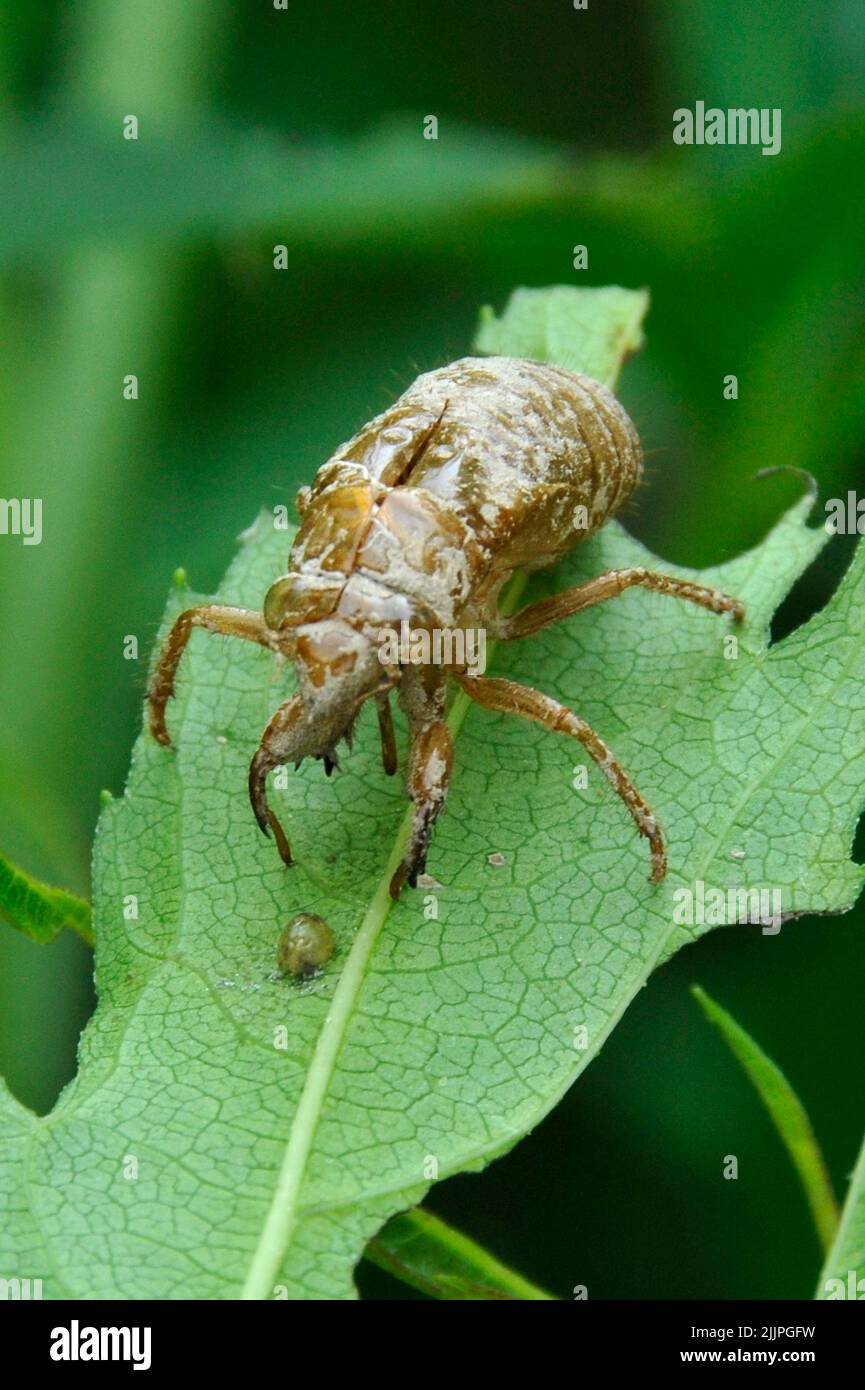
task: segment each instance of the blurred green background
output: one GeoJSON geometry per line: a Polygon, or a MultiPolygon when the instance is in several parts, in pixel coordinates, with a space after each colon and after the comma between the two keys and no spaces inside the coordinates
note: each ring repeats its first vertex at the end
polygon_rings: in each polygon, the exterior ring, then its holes
{"type": "MultiPolygon", "coordinates": [[[[262,506],[287,501],[333,448],[423,371],[468,351],[480,303],[501,307],[513,285],[618,283],[652,289],[647,350],[627,367],[620,389],[649,450],[649,482],[627,524],[663,556],[688,565],[716,562],[753,543],[799,490],[789,476],[753,482],[757,469],[787,463],[813,470],[825,499],[861,485],[865,422],[865,28],[858,0],[766,0],[609,0],[578,13],[568,0],[441,0],[439,4],[221,3],[217,0],[94,0],[74,5],[7,0],[1,43],[0,495],[44,498],[44,539],[39,547],[0,537],[0,848],[34,873],[87,894],[89,850],[101,787],[119,792],[141,715],[146,663],[173,569],[183,564],[195,589],[210,590],[233,555],[233,539],[262,506]],[[774,159],[751,147],[674,147],[671,112],[695,103],[782,108],[783,149],[774,159]],[[139,636],[141,660],[123,660],[124,635],[139,636]],[[725,374],[739,376],[739,401],[722,399],[725,374]],[[575,244],[589,246],[589,270],[572,269],[575,244]],[[439,140],[423,140],[423,117],[438,116],[439,140]],[[126,374],[139,376],[139,400],[123,400],[126,374]],[[138,116],[139,140],[122,139],[122,119],[138,116]],[[287,246],[288,269],[273,269],[274,245],[287,246]]],[[[863,907],[845,918],[794,922],[773,939],[745,926],[715,933],[659,971],[592,1067],[537,1133],[480,1177],[454,1179],[434,1191],[429,1204],[563,1297],[584,1283],[591,1297],[810,1297],[819,1265],[818,1245],[789,1165],[753,1093],[685,990],[696,979],[725,1004],[785,1068],[809,1110],[842,1194],[864,1129],[862,1000],[865,966],[863,907]],[[739,1155],[739,1182],[721,1180],[725,1154],[739,1155]]],[[[51,948],[37,948],[0,924],[0,1066],[19,1098],[45,1112],[73,1072],[76,1039],[92,1005],[89,951],[68,932],[51,948]]],[[[823,603],[849,557],[851,540],[839,537],[783,607],[779,636],[823,603]]],[[[412,1296],[366,1266],[360,1282],[368,1297],[412,1296]]]]}

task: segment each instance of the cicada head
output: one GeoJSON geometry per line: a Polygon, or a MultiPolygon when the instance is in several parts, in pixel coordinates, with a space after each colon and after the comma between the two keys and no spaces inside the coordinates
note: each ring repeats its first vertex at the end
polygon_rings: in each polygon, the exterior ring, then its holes
{"type": "Polygon", "coordinates": [[[327,772],[336,764],[335,745],[344,738],[350,739],[352,728],[362,703],[389,685],[388,672],[380,659],[379,648],[364,634],[337,617],[303,625],[294,632],[290,647],[290,655],[297,679],[298,695],[303,712],[297,731],[297,752],[294,760],[309,756],[324,758],[327,772]]]}
{"type": "Polygon", "coordinates": [[[382,685],[385,679],[385,671],[379,656],[379,649],[367,636],[339,618],[334,617],[305,625],[297,630],[292,645],[292,660],[297,677],[299,692],[309,713],[331,711],[356,709],[360,703],[382,685]]]}
{"type": "Polygon", "coordinates": [[[270,723],[250,767],[249,794],[258,823],[265,832],[271,826],[281,839],[280,851],[287,864],[291,862],[288,844],[267,806],[265,782],[269,770],[286,763],[298,765],[307,757],[322,759],[328,775],[337,764],[336,745],[343,739],[351,740],[352,728],[362,703],[390,686],[392,679],[379,657],[379,649],[368,637],[337,617],[332,617],[298,626],[279,646],[291,659],[297,677],[298,693],[278,709],[270,723]]]}

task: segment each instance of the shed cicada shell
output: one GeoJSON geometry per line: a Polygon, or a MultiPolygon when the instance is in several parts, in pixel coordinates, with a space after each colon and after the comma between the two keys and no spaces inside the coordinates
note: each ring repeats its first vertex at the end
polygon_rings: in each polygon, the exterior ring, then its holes
{"type": "Polygon", "coordinates": [[[337,764],[337,744],[349,738],[360,708],[369,699],[377,706],[384,768],[390,774],[398,767],[389,696],[396,690],[409,726],[408,793],[415,807],[407,852],[390,885],[395,897],[423,871],[433,826],[444,804],[453,763],[453,739],[443,714],[449,677],[481,706],[520,716],[578,740],[613,786],[649,843],[652,882],[659,883],[666,871],[666,845],[656,817],[601,736],[576,713],[545,694],[511,681],[472,672],[463,658],[424,663],[382,659],[384,634],[484,631],[494,640],[523,638],[638,585],[741,620],[743,604],[718,591],[640,567],[612,570],[506,617],[498,605],[502,588],[514,571],[549,567],[616,514],[641,480],[642,452],[634,426],[611,392],[590,378],[532,360],[468,357],[421,376],[396,402],[337,450],[298,497],[301,524],[291,550],[287,572],[270,586],[260,611],[209,604],[180,614],[156,663],[149,694],[151,734],[161,743],[170,743],[164,715],[182,653],[194,626],[250,640],[290,659],[297,675],[297,693],[276,709],[249,767],[249,795],[259,827],[273,835],[285,864],[293,862],[288,838],[268,802],[266,780],[271,769],[309,757],[321,759],[328,775],[337,764]]]}

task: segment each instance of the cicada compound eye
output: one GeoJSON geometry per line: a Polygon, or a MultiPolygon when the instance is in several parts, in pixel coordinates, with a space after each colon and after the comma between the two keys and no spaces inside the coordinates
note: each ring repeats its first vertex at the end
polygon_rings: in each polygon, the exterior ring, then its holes
{"type": "Polygon", "coordinates": [[[263,614],[266,625],[273,631],[278,631],[292,611],[293,601],[296,607],[296,591],[295,576],[287,575],[281,577],[272,584],[265,597],[263,605],[263,614]]]}
{"type": "Polygon", "coordinates": [[[342,577],[319,576],[311,577],[295,573],[282,576],[272,584],[264,599],[263,614],[267,627],[274,632],[327,617],[334,611],[341,589],[342,577]]]}

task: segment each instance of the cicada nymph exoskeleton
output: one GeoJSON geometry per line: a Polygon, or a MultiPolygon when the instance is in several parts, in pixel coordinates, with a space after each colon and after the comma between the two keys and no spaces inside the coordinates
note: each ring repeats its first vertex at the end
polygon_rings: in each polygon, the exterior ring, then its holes
{"type": "Polygon", "coordinates": [[[640,567],[612,570],[506,617],[499,609],[500,590],[514,571],[549,567],[618,512],[642,478],[642,452],[635,428],[612,392],[588,377],[533,361],[492,357],[463,359],[419,377],[397,402],[338,449],[299,496],[301,519],[284,576],[275,579],[259,611],[211,604],[189,609],[178,617],[158,659],[149,692],[151,730],[157,741],[170,743],[164,716],[180,658],[193,626],[254,641],[290,659],[297,677],[297,692],[274,712],[251,762],[248,793],[260,828],[273,831],[283,861],[293,862],[287,836],[268,802],[265,779],[273,768],[311,756],[322,759],[328,773],[337,765],[336,745],[349,736],[361,706],[372,698],[377,706],[385,770],[391,774],[398,764],[389,698],[396,689],[409,729],[408,791],[415,808],[409,845],[390,886],[395,897],[423,871],[432,828],[444,804],[453,765],[453,738],[444,716],[448,678],[485,708],[518,715],[578,740],[614,787],[650,846],[652,883],[666,872],[666,847],[657,819],[605,742],[581,717],[551,697],[517,683],[472,672],[463,661],[421,664],[382,660],[382,635],[398,629],[424,634],[481,629],[500,640],[520,639],[638,585],[741,619],[743,604],[721,592],[640,567]]]}

